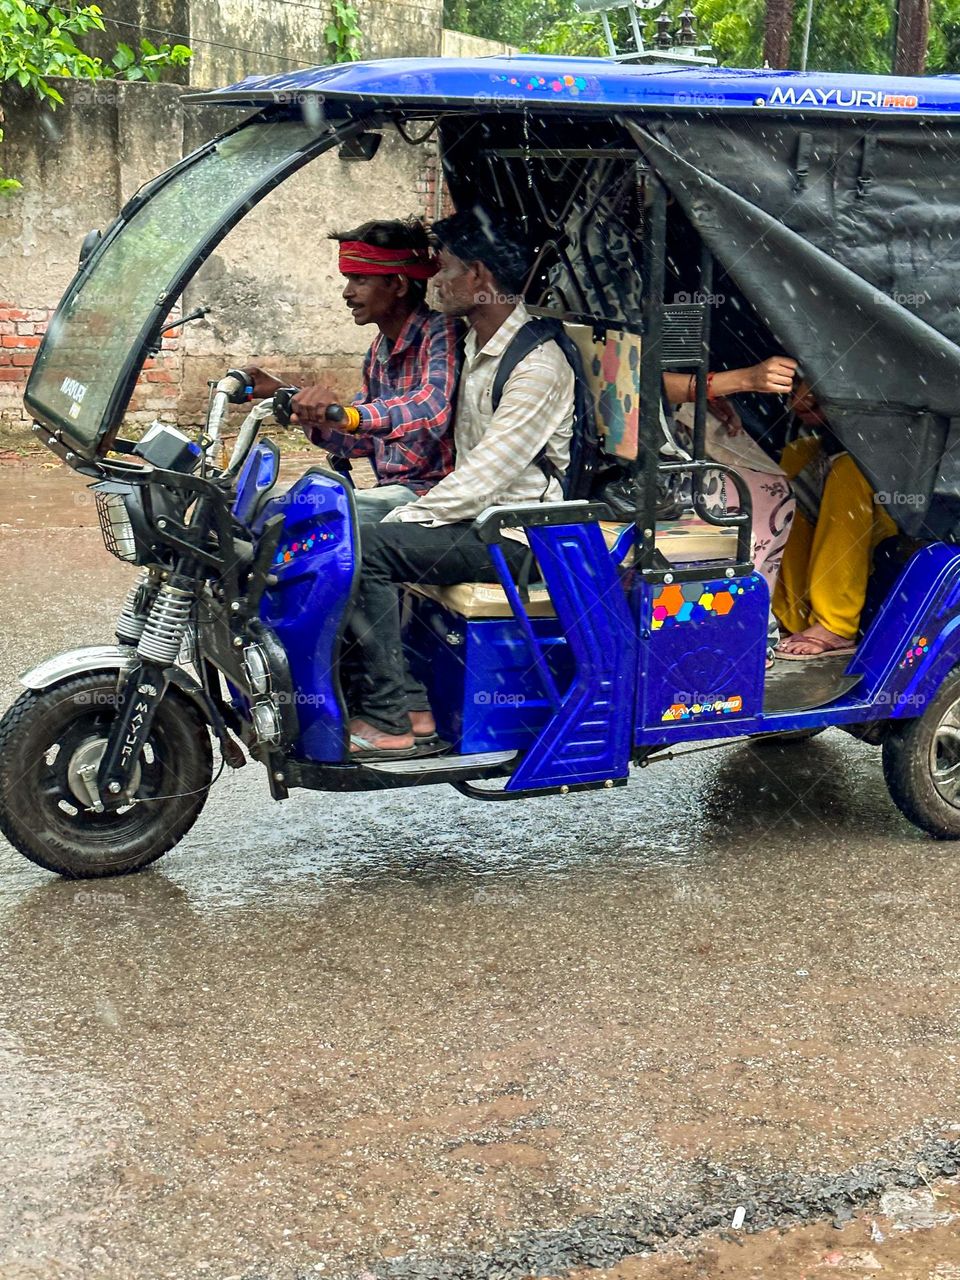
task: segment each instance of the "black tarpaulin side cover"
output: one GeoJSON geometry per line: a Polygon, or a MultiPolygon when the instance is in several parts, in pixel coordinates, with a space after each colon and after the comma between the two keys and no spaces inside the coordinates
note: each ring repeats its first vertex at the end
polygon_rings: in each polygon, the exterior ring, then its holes
{"type": "MultiPolygon", "coordinates": [[[[871,198],[837,192],[836,165],[823,172],[821,189],[806,199],[786,156],[797,155],[803,125],[765,122],[763,133],[778,138],[779,146],[759,145],[747,122],[738,131],[724,122],[724,144],[718,146],[719,124],[675,122],[649,128],[628,120],[626,125],[703,240],[784,349],[799,360],[833,430],[864,471],[900,528],[911,535],[960,540],[960,416],[960,349],[941,329],[955,330],[960,279],[960,243],[954,265],[933,260],[937,237],[917,229],[907,246],[915,279],[929,279],[934,288],[915,287],[911,303],[921,296],[936,327],[888,296],[878,282],[887,283],[898,248],[890,216],[863,217],[864,235],[859,241],[850,220],[871,198]],[[804,223],[811,239],[786,224],[787,220],[804,223]]],[[[953,205],[953,229],[960,234],[960,205],[953,205]]],[[[943,204],[934,211],[942,233],[943,204]]]]}

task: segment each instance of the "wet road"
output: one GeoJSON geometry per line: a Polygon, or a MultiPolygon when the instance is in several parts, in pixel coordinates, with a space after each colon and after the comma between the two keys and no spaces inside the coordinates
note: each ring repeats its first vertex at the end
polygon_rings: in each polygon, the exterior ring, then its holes
{"type": "MultiPolygon", "coordinates": [[[[907,1153],[957,1123],[960,984],[959,850],[916,833],[887,800],[875,750],[834,732],[782,752],[733,747],[650,768],[620,793],[483,806],[442,788],[349,800],[303,793],[275,806],[255,765],[223,778],[184,844],[140,876],[91,884],[58,882],[0,843],[0,1278],[125,1279],[328,1276],[404,1254],[499,1248],[519,1231],[551,1230],[630,1201],[655,1205],[719,1180],[841,1172],[860,1162],[907,1153]]],[[[104,552],[82,481],[32,464],[0,469],[0,703],[17,696],[16,673],[39,658],[78,644],[107,641],[131,571],[104,552]]]]}

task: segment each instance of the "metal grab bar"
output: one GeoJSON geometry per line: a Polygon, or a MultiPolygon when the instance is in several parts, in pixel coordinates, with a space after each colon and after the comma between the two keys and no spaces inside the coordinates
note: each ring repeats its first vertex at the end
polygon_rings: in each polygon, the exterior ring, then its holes
{"type": "Polygon", "coordinates": [[[660,463],[657,468],[658,474],[690,473],[694,477],[693,504],[696,514],[707,523],[718,526],[738,528],[737,562],[743,564],[751,562],[753,520],[752,501],[749,489],[742,477],[736,470],[723,464],[706,459],[693,459],[674,463],[660,463]],[[703,476],[710,472],[718,472],[732,479],[737,490],[740,511],[736,514],[718,514],[708,509],[700,482],[703,476]]]}

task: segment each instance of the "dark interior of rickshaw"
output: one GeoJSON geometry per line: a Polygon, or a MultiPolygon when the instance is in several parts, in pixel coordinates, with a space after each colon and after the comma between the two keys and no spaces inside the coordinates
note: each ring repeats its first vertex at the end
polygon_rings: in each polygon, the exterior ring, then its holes
{"type": "MultiPolygon", "coordinates": [[[[739,507],[719,518],[700,498],[698,477],[705,482],[710,468],[705,456],[706,378],[708,370],[746,367],[783,353],[769,330],[732,281],[718,267],[685,216],[645,166],[635,144],[616,121],[594,117],[550,118],[505,113],[480,117],[449,116],[439,124],[446,181],[455,207],[494,207],[520,219],[539,250],[525,292],[528,308],[574,325],[589,326],[598,339],[610,332],[643,335],[643,351],[660,350],[659,364],[641,356],[639,430],[633,469],[637,479],[637,559],[640,571],[655,578],[669,571],[674,581],[703,576],[704,566],[667,564],[656,548],[662,538],[643,535],[656,527],[659,453],[663,438],[659,417],[662,369],[689,372],[697,377],[693,435],[691,497],[700,521],[725,523],[726,560],[741,574],[750,560],[751,518],[749,491],[729,472],[739,493],[739,507]]],[[[777,664],[767,673],[764,705],[767,713],[823,707],[852,690],[861,677],[844,675],[848,658],[777,664]]],[[[737,406],[755,440],[776,460],[785,440],[789,412],[782,396],[740,396],[737,406]]],[[[597,415],[604,430],[602,405],[597,415]]]]}

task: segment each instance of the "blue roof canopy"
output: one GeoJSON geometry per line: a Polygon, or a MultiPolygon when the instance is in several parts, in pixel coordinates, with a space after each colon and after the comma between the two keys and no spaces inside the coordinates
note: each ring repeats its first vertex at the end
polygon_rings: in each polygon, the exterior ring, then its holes
{"type": "Polygon", "coordinates": [[[884,77],[845,73],[743,70],[719,67],[681,67],[628,63],[610,59],[518,55],[513,57],[400,59],[321,66],[290,73],[249,77],[234,85],[197,96],[193,100],[245,106],[297,103],[301,94],[314,94],[345,102],[352,99],[363,105],[446,106],[478,109],[567,108],[572,106],[618,110],[716,111],[771,110],[802,114],[893,116],[940,116],[960,113],[960,76],[884,77]]]}

